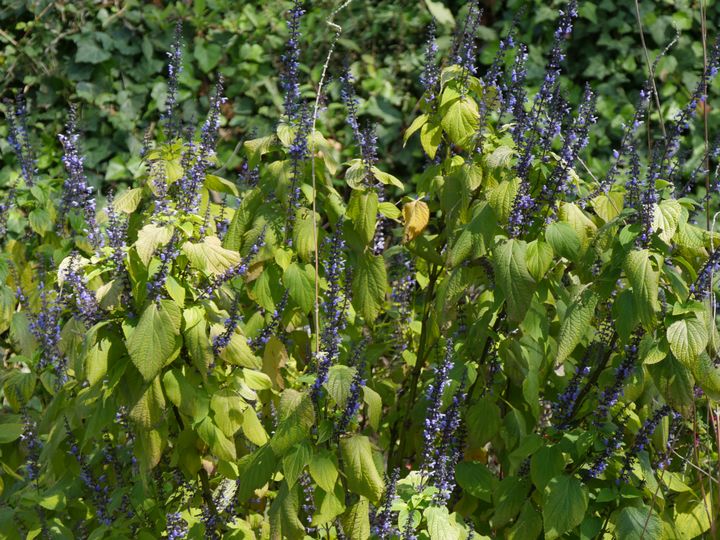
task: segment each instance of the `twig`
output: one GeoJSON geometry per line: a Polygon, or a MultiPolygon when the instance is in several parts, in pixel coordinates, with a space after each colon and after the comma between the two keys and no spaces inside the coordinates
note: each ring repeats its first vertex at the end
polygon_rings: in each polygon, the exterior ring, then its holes
{"type": "Polygon", "coordinates": [[[311,172],[313,196],[312,205],[313,236],[315,276],[314,321],[316,337],[315,342],[315,352],[317,355],[320,351],[320,328],[319,305],[319,253],[317,223],[317,197],[315,163],[314,155],[316,150],[315,145],[316,140],[314,136],[322,92],[326,77],[328,67],[337,42],[342,32],[342,27],[333,22],[334,17],[342,10],[350,4],[353,0],[346,0],[341,5],[332,12],[326,23],[335,33],[330,45],[329,50],[324,63],[316,95],[312,118],[311,135],[311,139],[312,149],[310,153],[311,157],[311,172]]]}
{"type": "Polygon", "coordinates": [[[638,0],[635,0],[635,9],[641,42],[649,74],[649,79],[651,83],[660,120],[660,126],[664,138],[666,138],[666,132],[664,124],[664,120],[660,105],[659,96],[655,82],[654,71],[649,55],[644,36],[644,32],[641,18],[639,4],[638,0]]]}

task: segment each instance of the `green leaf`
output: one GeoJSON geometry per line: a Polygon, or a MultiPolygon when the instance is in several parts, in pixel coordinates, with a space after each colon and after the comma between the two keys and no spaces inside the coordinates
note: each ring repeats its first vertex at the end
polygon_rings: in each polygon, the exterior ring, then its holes
{"type": "Polygon", "coordinates": [[[563,472],[565,464],[561,448],[556,445],[552,446],[545,446],[541,448],[531,456],[530,473],[531,479],[538,490],[542,491],[551,479],[563,472]]]}
{"type": "Polygon", "coordinates": [[[278,461],[270,446],[263,446],[250,455],[242,458],[239,464],[239,476],[243,481],[239,483],[237,494],[238,502],[243,503],[249,499],[253,494],[255,490],[260,488],[266,484],[271,478],[276,469],[278,461]]]}
{"type": "Polygon", "coordinates": [[[77,49],[75,57],[75,62],[82,63],[96,64],[101,63],[111,58],[111,53],[101,47],[94,38],[92,33],[82,33],[76,41],[77,49]]]}
{"type": "Polygon", "coordinates": [[[179,337],[181,314],[180,310],[174,302],[162,299],[159,303],[151,302],[141,316],[136,328],[132,332],[126,343],[128,352],[133,363],[140,372],[146,382],[152,381],[166,363],[172,360],[179,351],[181,341],[179,337]]]}
{"type": "Polygon", "coordinates": [[[677,321],[671,324],[667,329],[666,336],[670,346],[670,349],[677,359],[684,363],[688,368],[692,368],[701,353],[706,349],[709,338],[706,325],[695,317],[691,316],[677,321]]]}
{"type": "Polygon", "coordinates": [[[239,197],[239,192],[237,186],[228,180],[218,176],[209,174],[206,175],[204,184],[207,189],[232,195],[239,197]]]}
{"type": "Polygon", "coordinates": [[[649,507],[645,505],[637,507],[627,507],[622,509],[617,516],[615,523],[615,534],[619,540],[661,540],[663,537],[663,526],[662,521],[658,515],[649,507]]]}
{"type": "Polygon", "coordinates": [[[653,231],[657,231],[659,236],[664,242],[669,244],[672,238],[677,230],[682,212],[682,207],[678,201],[671,199],[661,201],[659,205],[655,205],[652,223],[653,231]]]}
{"type": "Polygon", "coordinates": [[[272,147],[274,146],[277,139],[275,135],[269,135],[264,137],[243,142],[243,146],[246,151],[248,158],[248,167],[253,170],[260,162],[263,155],[271,151],[272,147]]]}
{"type": "Polygon", "coordinates": [[[315,422],[315,413],[313,404],[308,394],[303,394],[291,389],[286,389],[281,396],[278,428],[269,443],[274,452],[279,456],[284,454],[289,448],[306,439],[311,428],[315,422]]]}
{"type": "Polygon", "coordinates": [[[170,227],[156,225],[152,223],[144,226],[138,233],[138,236],[134,246],[143,264],[147,266],[157,248],[168,243],[172,236],[172,231],[170,227]]]}
{"type": "Polygon", "coordinates": [[[353,295],[352,301],[359,313],[363,316],[367,323],[372,324],[378,316],[385,301],[387,286],[387,276],[384,258],[380,255],[373,255],[369,253],[365,253],[360,256],[354,269],[353,281],[352,285],[353,295]]]}
{"type": "Polygon", "coordinates": [[[186,349],[193,363],[200,373],[206,373],[209,369],[210,364],[213,362],[213,353],[210,341],[207,334],[207,325],[205,309],[200,306],[194,306],[183,311],[184,327],[183,335],[186,349]]]}
{"type": "Polygon", "coordinates": [[[36,208],[29,213],[28,220],[32,229],[40,235],[50,231],[53,227],[53,222],[47,210],[40,208],[36,208]]]}
{"type": "Polygon", "coordinates": [[[575,230],[570,224],[563,222],[553,222],[546,228],[545,238],[555,253],[570,260],[574,260],[578,257],[581,247],[580,241],[575,230]]]}
{"type": "Polygon", "coordinates": [[[535,508],[532,502],[529,500],[524,503],[519,515],[512,527],[508,533],[508,540],[523,540],[526,538],[537,538],[541,534],[543,527],[541,514],[535,508]]]}
{"type": "Polygon", "coordinates": [[[499,222],[506,223],[519,189],[520,180],[516,177],[511,180],[506,180],[501,182],[494,188],[487,192],[487,198],[490,205],[497,215],[499,222]]]}
{"type": "Polygon", "coordinates": [[[543,493],[543,519],[545,530],[545,538],[551,540],[559,537],[578,526],[583,521],[588,504],[588,494],[578,479],[567,475],[560,475],[550,480],[543,493]]]}
{"type": "Polygon", "coordinates": [[[378,201],[378,194],[374,191],[353,191],[347,209],[347,216],[352,221],[354,229],[359,235],[363,243],[367,245],[371,242],[374,237],[377,219],[378,201]]]}
{"type": "Polygon", "coordinates": [[[300,476],[303,470],[310,460],[312,453],[311,448],[305,443],[294,446],[282,459],[283,467],[283,473],[289,486],[292,487],[300,476]]]}
{"type": "Polygon", "coordinates": [[[360,159],[354,159],[349,161],[350,165],[346,171],[344,178],[349,187],[355,190],[365,191],[367,187],[367,178],[368,172],[365,163],[360,159]]]}
{"type": "Polygon", "coordinates": [[[539,282],[550,268],[552,264],[554,255],[553,250],[548,243],[536,239],[528,243],[526,253],[526,261],[529,272],[536,282],[539,282]]]}
{"type": "Polygon", "coordinates": [[[502,145],[494,149],[493,152],[486,157],[486,163],[491,169],[502,168],[508,168],[511,160],[515,154],[515,150],[511,147],[502,145]]]}
{"type": "Polygon", "coordinates": [[[385,201],[378,204],[378,211],[383,215],[391,219],[396,219],[400,217],[401,213],[399,209],[393,203],[385,201]]]}
{"type": "Polygon", "coordinates": [[[442,140],[442,132],[441,125],[435,123],[430,121],[423,125],[421,129],[420,138],[423,149],[430,159],[434,159],[438,148],[442,140]]]}
{"type": "Polygon", "coordinates": [[[209,74],[218,64],[222,56],[223,51],[220,45],[207,42],[198,38],[195,43],[194,55],[202,71],[209,74]]]}
{"type": "Polygon", "coordinates": [[[162,377],[163,387],[168,398],[182,413],[192,418],[197,422],[208,415],[209,407],[208,397],[204,392],[196,390],[187,380],[179,369],[174,369],[166,372],[162,377]]]}
{"type": "Polygon", "coordinates": [[[459,146],[465,146],[471,142],[475,135],[478,127],[479,115],[477,103],[471,98],[466,96],[453,101],[447,108],[442,118],[441,125],[453,143],[459,146]]]}
{"type": "Polygon", "coordinates": [[[624,269],[633,291],[633,296],[635,300],[639,318],[644,327],[649,330],[653,328],[656,313],[659,309],[658,297],[659,283],[659,271],[654,269],[651,261],[650,252],[646,250],[630,251],[625,260],[624,269]]]}
{"type": "Polygon", "coordinates": [[[117,211],[123,212],[129,214],[133,213],[137,208],[142,199],[143,188],[132,188],[124,191],[116,197],[113,202],[113,208],[117,211]]]}
{"type": "Polygon", "coordinates": [[[350,491],[368,498],[371,502],[376,503],[380,500],[384,490],[384,484],[373,459],[371,443],[367,436],[356,435],[351,437],[341,439],[340,444],[341,453],[347,482],[347,486],[350,491]]]}
{"type": "Polygon", "coordinates": [[[413,120],[411,124],[406,130],[403,137],[404,146],[411,135],[424,126],[428,121],[430,117],[426,114],[421,114],[413,120]]]}
{"type": "Polygon", "coordinates": [[[472,461],[462,461],[456,465],[455,473],[455,477],[459,486],[472,496],[489,503],[492,502],[492,495],[496,487],[497,479],[484,463],[472,461]]]}
{"type": "Polygon", "coordinates": [[[370,536],[369,509],[369,500],[361,496],[358,502],[349,507],[340,519],[344,533],[352,540],[367,540],[370,536]]]}
{"type": "Polygon", "coordinates": [[[523,240],[511,239],[497,246],[495,254],[495,272],[497,285],[505,296],[508,316],[512,321],[522,322],[529,307],[537,285],[528,271],[526,260],[527,245],[523,240]]]}
{"type": "Polygon", "coordinates": [[[562,324],[558,340],[558,349],[556,363],[561,364],[566,358],[571,355],[575,348],[581,341],[583,336],[587,333],[593,318],[598,301],[598,296],[590,287],[586,287],[576,297],[566,312],[562,324]]]}
{"type": "Polygon", "coordinates": [[[349,397],[351,384],[357,369],[353,367],[342,365],[335,365],[330,367],[325,385],[330,395],[339,407],[343,407],[349,397]]]}
{"type": "Polygon", "coordinates": [[[367,406],[367,419],[369,424],[372,429],[377,430],[379,429],[382,412],[382,399],[379,394],[367,386],[362,386],[363,394],[363,399],[367,406]]]}
{"type": "Polygon", "coordinates": [[[6,444],[14,441],[20,438],[21,434],[23,433],[24,427],[22,423],[0,423],[0,444],[6,444]]]}
{"type": "Polygon", "coordinates": [[[380,182],[385,185],[392,185],[402,190],[404,189],[404,185],[398,178],[393,175],[388,173],[381,170],[376,167],[372,167],[371,171],[376,180],[380,182]]]}
{"type": "Polygon", "coordinates": [[[450,514],[446,506],[431,506],[424,511],[424,516],[428,524],[428,532],[430,536],[430,540],[460,540],[467,537],[467,533],[463,525],[457,521],[457,517],[456,513],[450,514]]]}
{"type": "Polygon", "coordinates": [[[187,256],[192,266],[211,275],[218,276],[222,274],[230,268],[239,264],[241,259],[239,253],[222,247],[221,240],[215,236],[207,236],[199,243],[185,242],[182,246],[183,253],[187,256]]]}
{"type": "Polygon", "coordinates": [[[196,430],[201,439],[206,442],[215,456],[226,461],[231,461],[236,459],[236,451],[234,442],[225,435],[220,428],[215,425],[211,418],[207,417],[197,426],[196,430]]]}
{"type": "Polygon", "coordinates": [[[502,527],[515,517],[520,511],[529,494],[531,486],[530,482],[526,479],[520,478],[516,476],[507,476],[500,482],[498,487],[493,494],[493,500],[495,511],[492,520],[493,527],[502,527]]]}
{"type": "Polygon", "coordinates": [[[499,407],[495,404],[491,397],[487,396],[481,398],[469,408],[467,413],[468,435],[469,441],[471,448],[480,448],[492,439],[499,431],[501,424],[501,415],[499,407]]]}
{"type": "Polygon", "coordinates": [[[336,463],[333,455],[327,451],[315,455],[312,458],[309,465],[309,471],[311,476],[320,488],[329,493],[333,493],[338,477],[338,472],[336,463]]]}
{"type": "Polygon", "coordinates": [[[223,432],[226,436],[233,437],[243,424],[243,412],[248,406],[238,393],[230,388],[225,388],[217,391],[212,394],[210,405],[213,415],[214,422],[223,432]]]}
{"type": "Polygon", "coordinates": [[[290,296],[306,314],[313,309],[315,297],[314,271],[311,265],[303,265],[293,262],[286,269],[283,276],[283,281],[288,290],[290,296]]]}
{"type": "Polygon", "coordinates": [[[441,0],[425,0],[425,3],[432,17],[441,25],[451,27],[455,26],[455,21],[451,10],[446,7],[441,0]]]}

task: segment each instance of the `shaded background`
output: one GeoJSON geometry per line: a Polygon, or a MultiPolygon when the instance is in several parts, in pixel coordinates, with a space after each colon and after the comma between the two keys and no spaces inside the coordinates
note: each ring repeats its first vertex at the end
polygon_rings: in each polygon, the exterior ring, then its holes
{"type": "MultiPolygon", "coordinates": [[[[80,102],[83,145],[90,177],[97,187],[130,181],[140,173],[138,154],[145,129],[157,124],[166,97],[166,52],[170,47],[176,18],[184,20],[184,70],[180,79],[180,98],[184,120],[200,124],[207,108],[207,98],[218,71],[227,82],[219,156],[231,180],[240,160],[234,151],[244,137],[269,133],[281,115],[282,101],[279,78],[286,34],[284,13],[291,4],[285,1],[260,2],[228,0],[162,2],[73,0],[56,2],[0,0],[0,96],[11,99],[19,90],[27,93],[31,114],[31,137],[38,151],[40,171],[60,175],[58,137],[71,102],[80,102]]],[[[441,51],[448,51],[453,32],[468,6],[461,0],[357,0],[336,20],[345,28],[330,70],[334,76],[350,64],[362,96],[361,115],[376,124],[385,167],[406,181],[423,158],[415,140],[403,150],[401,133],[411,120],[421,92],[417,79],[421,67],[427,24],[436,17],[441,51]]],[[[565,66],[564,89],[575,103],[586,81],[598,92],[598,124],[593,131],[591,166],[600,172],[624,121],[632,116],[633,104],[647,73],[633,0],[583,1],[565,66]]],[[[700,2],[688,0],[646,0],[639,3],[649,55],[653,58],[679,33],[679,43],[659,63],[657,77],[663,117],[668,118],[687,102],[702,67],[700,2]]],[[[490,64],[497,48],[496,38],[507,30],[514,15],[520,8],[519,39],[530,46],[529,84],[537,86],[543,75],[544,58],[550,47],[557,11],[566,1],[483,0],[486,15],[480,34],[480,62],[490,64]]],[[[338,2],[317,1],[302,22],[304,44],[304,93],[312,99],[331,35],[323,20],[338,2]]],[[[329,86],[323,130],[352,151],[350,136],[334,85],[329,86]]],[[[17,171],[7,140],[7,127],[3,121],[0,125],[0,185],[6,185],[17,171]]],[[[708,33],[712,42],[720,15],[720,3],[707,0],[708,33]]],[[[716,93],[710,101],[710,125],[718,125],[716,93]]],[[[702,130],[696,128],[696,144],[702,130]]]]}

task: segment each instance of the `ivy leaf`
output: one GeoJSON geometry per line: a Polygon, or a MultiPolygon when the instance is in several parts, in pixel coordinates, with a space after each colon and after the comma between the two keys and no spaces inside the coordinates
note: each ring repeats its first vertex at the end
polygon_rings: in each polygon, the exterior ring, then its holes
{"type": "Polygon", "coordinates": [[[673,323],[667,328],[666,335],[672,352],[676,358],[692,369],[700,354],[704,351],[707,346],[709,338],[707,329],[704,323],[693,316],[679,320],[673,323]]]}
{"type": "Polygon", "coordinates": [[[545,530],[545,539],[552,540],[559,537],[578,526],[583,521],[588,504],[588,494],[578,479],[567,475],[560,475],[550,480],[544,491],[543,498],[543,519],[545,530]]]}
{"type": "Polygon", "coordinates": [[[304,265],[304,268],[297,263],[291,263],[284,272],[283,281],[288,290],[291,297],[305,313],[310,312],[314,304],[314,286],[314,271],[310,265],[304,265]]]}
{"type": "Polygon", "coordinates": [[[361,255],[354,270],[352,287],[353,293],[352,302],[368,323],[374,322],[384,303],[387,286],[387,276],[384,258],[380,255],[374,255],[366,253],[361,255]]]}
{"type": "Polygon", "coordinates": [[[572,353],[583,337],[587,332],[594,315],[598,300],[598,296],[591,288],[587,287],[579,293],[567,310],[561,328],[558,340],[558,349],[556,363],[562,363],[572,353]]]}
{"type": "Polygon", "coordinates": [[[659,308],[658,298],[659,284],[659,271],[654,269],[651,260],[649,250],[630,251],[625,260],[625,272],[632,288],[640,321],[646,329],[651,330],[655,320],[655,315],[659,308]]]}
{"type": "Polygon", "coordinates": [[[129,355],[133,363],[140,372],[146,382],[152,381],[166,363],[170,361],[179,351],[179,336],[181,316],[180,310],[174,302],[167,300],[161,300],[159,304],[151,302],[144,311],[137,325],[126,342],[129,355]]]}
{"type": "Polygon", "coordinates": [[[516,322],[521,322],[525,317],[537,285],[528,271],[526,257],[527,244],[523,241],[515,239],[510,239],[497,247],[495,255],[495,272],[497,284],[506,298],[507,312],[510,319],[516,322]]]}
{"type": "Polygon", "coordinates": [[[411,241],[419,236],[428,224],[430,215],[428,206],[424,201],[418,200],[406,203],[403,207],[404,235],[402,240],[406,243],[411,241]]]}
{"type": "Polygon", "coordinates": [[[347,486],[350,491],[368,498],[371,502],[376,503],[380,500],[384,490],[384,484],[373,459],[372,448],[368,437],[359,435],[341,439],[340,445],[342,460],[347,481],[347,486]]]}

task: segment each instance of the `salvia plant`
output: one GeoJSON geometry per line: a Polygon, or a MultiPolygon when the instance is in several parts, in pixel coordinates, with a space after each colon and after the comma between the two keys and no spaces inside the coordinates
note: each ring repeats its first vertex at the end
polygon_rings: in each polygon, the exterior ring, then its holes
{"type": "MultiPolygon", "coordinates": [[[[563,92],[562,69],[578,10],[574,0],[562,6],[540,88],[525,88],[528,50],[509,30],[486,73],[478,67],[482,10],[472,2],[447,54],[441,54],[431,26],[418,75],[424,90],[405,138],[426,153],[426,167],[399,178],[382,170],[383,157],[346,64],[329,54],[319,91],[346,113],[356,158],[342,164],[339,143],[321,133],[324,111],[304,93],[301,47],[305,6],[297,0],[287,16],[289,38],[283,58],[283,114],[275,132],[243,142],[238,181],[223,177],[215,149],[223,122],[224,84],[218,76],[199,131],[177,117],[178,78],[183,66],[180,26],[169,55],[167,103],[155,137],[146,140],[138,182],[103,195],[89,182],[83,159],[82,112],[71,107],[65,131],[58,135],[64,170],[39,169],[23,96],[5,103],[11,145],[17,156],[17,177],[4,193],[0,300],[3,361],[0,430],[0,530],[5,538],[317,538],[458,540],[488,538],[707,538],[720,534],[718,459],[720,380],[715,273],[720,267],[720,238],[705,223],[710,201],[684,197],[706,173],[717,184],[717,152],[710,149],[701,172],[686,164],[681,150],[717,73],[719,45],[711,43],[691,100],[659,131],[643,124],[654,97],[651,83],[638,90],[637,112],[602,175],[587,167],[597,97],[589,86],[577,105],[563,92]]],[[[333,48],[342,29],[330,19],[333,48]]]]}

